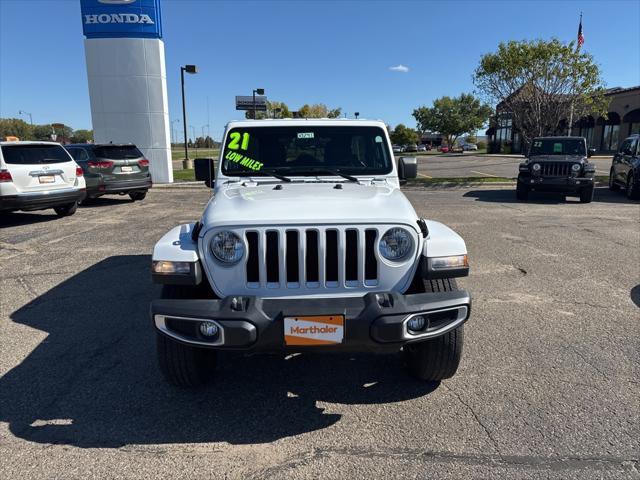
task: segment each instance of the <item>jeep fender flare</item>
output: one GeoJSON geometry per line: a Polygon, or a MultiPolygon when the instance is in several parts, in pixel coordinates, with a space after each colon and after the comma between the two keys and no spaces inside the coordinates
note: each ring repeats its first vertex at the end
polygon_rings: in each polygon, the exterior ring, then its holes
{"type": "Polygon", "coordinates": [[[192,233],[196,227],[196,223],[178,225],[166,233],[154,246],[152,258],[152,264],[154,265],[158,262],[166,262],[185,263],[189,264],[189,273],[159,273],[152,269],[152,276],[154,283],[182,285],[197,285],[201,283],[202,279],[202,266],[200,262],[198,251],[197,239],[194,241],[192,233]]]}

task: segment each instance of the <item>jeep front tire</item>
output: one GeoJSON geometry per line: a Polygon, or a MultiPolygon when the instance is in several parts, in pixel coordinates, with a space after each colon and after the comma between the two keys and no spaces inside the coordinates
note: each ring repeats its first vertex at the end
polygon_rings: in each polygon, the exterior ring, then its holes
{"type": "Polygon", "coordinates": [[[516,188],[516,196],[517,200],[521,201],[525,201],[528,199],[529,189],[529,188],[520,182],[518,182],[516,188]]]}
{"type": "MultiPolygon", "coordinates": [[[[405,364],[412,375],[421,380],[428,381],[441,381],[452,377],[456,372],[460,363],[462,355],[464,334],[464,326],[459,327],[440,336],[429,340],[405,345],[403,351],[405,364]]],[[[457,291],[458,287],[455,279],[441,279],[437,280],[424,280],[424,287],[426,292],[438,292],[457,291]]]]}
{"type": "MultiPolygon", "coordinates": [[[[217,351],[205,348],[201,348],[184,344],[167,336],[157,330],[157,353],[160,370],[167,381],[175,386],[192,388],[201,386],[211,382],[214,376],[217,363],[217,351]]],[[[161,299],[190,299],[202,297],[200,290],[196,287],[169,285],[164,285],[162,290],[161,299]]]]}

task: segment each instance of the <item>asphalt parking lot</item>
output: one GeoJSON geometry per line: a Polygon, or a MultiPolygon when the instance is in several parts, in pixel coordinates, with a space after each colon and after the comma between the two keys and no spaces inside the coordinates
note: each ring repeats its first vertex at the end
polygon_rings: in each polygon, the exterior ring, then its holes
{"type": "Polygon", "coordinates": [[[150,282],[150,255],[154,242],[175,224],[197,220],[209,196],[205,188],[153,188],[144,201],[133,203],[123,198],[103,199],[67,218],[57,219],[52,211],[9,214],[0,223],[0,467],[3,478],[260,478],[640,478],[640,205],[599,187],[591,205],[534,194],[530,203],[517,203],[512,187],[479,187],[431,190],[419,187],[405,189],[420,215],[447,223],[465,238],[471,255],[471,276],[459,282],[474,294],[472,317],[466,327],[464,359],[456,377],[440,384],[420,384],[404,373],[398,356],[348,355],[300,355],[288,358],[225,355],[220,364],[217,384],[200,391],[182,391],[165,384],[156,366],[154,333],[147,315],[149,301],[158,291],[150,282]]]}
{"type": "MultiPolygon", "coordinates": [[[[419,176],[426,178],[461,177],[493,177],[516,178],[518,174],[518,165],[524,160],[524,156],[498,156],[476,155],[469,153],[462,154],[420,155],[418,159],[419,176]]],[[[596,164],[596,176],[608,176],[611,165],[612,157],[593,157],[589,160],[596,164]]]]}

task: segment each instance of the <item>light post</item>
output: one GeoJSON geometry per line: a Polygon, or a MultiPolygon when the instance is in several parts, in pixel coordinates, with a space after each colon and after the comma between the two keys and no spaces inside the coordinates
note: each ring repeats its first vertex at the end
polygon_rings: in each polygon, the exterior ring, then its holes
{"type": "Polygon", "coordinates": [[[19,110],[18,114],[21,115],[28,115],[30,119],[30,125],[33,125],[32,116],[32,114],[24,111],[23,110],[19,110]]]}
{"type": "Polygon", "coordinates": [[[184,138],[185,160],[185,165],[189,164],[188,152],[187,135],[187,126],[186,111],[185,100],[184,77],[184,73],[195,74],[197,73],[197,67],[194,65],[186,65],[180,67],[181,73],[182,104],[183,110],[183,126],[184,138]]]}
{"type": "Polygon", "coordinates": [[[195,128],[193,125],[189,125],[190,130],[191,128],[192,137],[192,141],[196,150],[196,155],[197,157],[197,152],[196,133],[195,128]]]}
{"type": "Polygon", "coordinates": [[[256,117],[256,102],[255,98],[257,92],[258,95],[264,95],[265,92],[263,88],[253,89],[253,118],[255,121],[256,117]]]}

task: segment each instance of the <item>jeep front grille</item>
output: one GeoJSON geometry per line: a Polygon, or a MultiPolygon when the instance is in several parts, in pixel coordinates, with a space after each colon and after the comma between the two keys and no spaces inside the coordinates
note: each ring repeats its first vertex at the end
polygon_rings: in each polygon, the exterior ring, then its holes
{"type": "Polygon", "coordinates": [[[561,177],[570,176],[571,172],[572,163],[564,162],[544,162],[540,164],[541,166],[541,175],[549,177],[561,177]]]}
{"type": "Polygon", "coordinates": [[[246,265],[246,287],[251,288],[298,288],[302,286],[306,288],[328,288],[370,286],[378,285],[378,261],[375,250],[379,233],[376,228],[327,228],[287,228],[283,230],[246,230],[245,235],[248,250],[246,265]]]}

